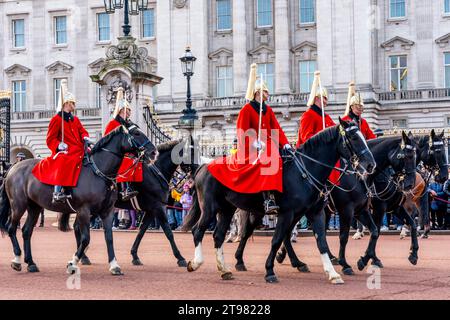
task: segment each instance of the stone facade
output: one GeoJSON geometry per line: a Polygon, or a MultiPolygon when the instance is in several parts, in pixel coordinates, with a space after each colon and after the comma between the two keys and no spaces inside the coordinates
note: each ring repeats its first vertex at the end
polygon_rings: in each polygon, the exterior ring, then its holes
{"type": "MultiPolygon", "coordinates": [[[[131,16],[132,36],[138,39],[137,44],[147,49],[157,75],[163,78],[152,94],[161,122],[174,126],[185,106],[186,81],[182,73],[179,58],[188,44],[197,59],[192,84],[193,105],[198,111],[203,129],[216,132],[208,136],[210,143],[217,143],[225,134],[227,144],[233,137],[236,117],[243,103],[250,63],[272,63],[274,67],[274,90],[271,102],[280,121],[291,141],[295,142],[299,116],[305,109],[307,95],[300,92],[299,62],[313,60],[321,72],[323,85],[328,88],[331,96],[328,111],[335,119],[343,113],[348,83],[353,79],[366,102],[365,116],[373,128],[391,129],[396,126],[405,126],[409,129],[447,128],[450,123],[450,90],[445,90],[444,54],[450,51],[450,14],[444,13],[444,0],[405,0],[405,17],[391,18],[390,0],[343,0],[315,1],[315,21],[311,23],[300,23],[300,0],[270,0],[271,26],[257,27],[257,0],[231,0],[231,29],[218,30],[217,0],[192,0],[180,1],[158,0],[149,2],[155,13],[154,37],[142,38],[140,16],[131,16]],[[407,91],[390,93],[390,56],[407,56],[407,91]],[[232,67],[232,96],[217,98],[217,69],[225,66],[232,67]]],[[[102,0],[66,0],[62,1],[42,0],[8,2],[0,0],[0,88],[9,88],[13,80],[27,80],[27,112],[13,114],[13,147],[26,146],[35,154],[45,155],[45,131],[48,121],[49,111],[53,109],[52,82],[54,77],[66,77],[69,81],[69,89],[75,93],[80,108],[89,116],[85,120],[91,133],[95,135],[101,131],[100,111],[91,111],[97,106],[97,86],[88,77],[96,72],[108,46],[116,43],[121,31],[123,9],[110,16],[111,41],[98,42],[96,14],[104,10],[102,0]],[[67,45],[55,45],[53,16],[67,15],[67,45]],[[25,48],[13,48],[12,19],[25,19],[25,48]]]]}

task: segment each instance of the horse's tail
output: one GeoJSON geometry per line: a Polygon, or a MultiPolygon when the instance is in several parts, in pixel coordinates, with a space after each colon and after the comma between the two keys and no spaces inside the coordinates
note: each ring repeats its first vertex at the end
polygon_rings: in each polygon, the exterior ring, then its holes
{"type": "Polygon", "coordinates": [[[7,224],[11,211],[10,201],[6,192],[6,181],[3,181],[3,182],[0,187],[0,231],[3,236],[6,231],[7,231],[7,224]]]}
{"type": "Polygon", "coordinates": [[[188,214],[186,215],[184,225],[183,223],[182,230],[185,231],[190,231],[198,221],[200,219],[201,215],[201,211],[198,199],[197,191],[193,191],[193,202],[188,214]]]}
{"type": "Polygon", "coordinates": [[[69,223],[70,218],[70,214],[64,213],[60,213],[58,219],[58,228],[60,231],[67,232],[71,231],[71,229],[69,223]]]}

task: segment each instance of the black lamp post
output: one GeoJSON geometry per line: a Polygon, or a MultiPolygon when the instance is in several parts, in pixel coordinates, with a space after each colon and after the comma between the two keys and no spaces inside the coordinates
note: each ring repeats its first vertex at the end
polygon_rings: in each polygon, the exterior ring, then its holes
{"type": "Polygon", "coordinates": [[[129,24],[129,15],[139,15],[139,11],[143,11],[148,9],[148,0],[104,0],[104,4],[106,13],[111,14],[115,13],[115,10],[124,8],[125,12],[124,13],[124,25],[122,26],[123,30],[124,36],[129,36],[131,28],[129,24]]]}
{"type": "Polygon", "coordinates": [[[189,46],[186,49],[184,56],[180,58],[182,69],[184,75],[187,79],[187,92],[186,109],[183,110],[183,115],[180,119],[180,124],[189,125],[193,125],[194,120],[198,119],[196,112],[196,110],[192,108],[191,92],[190,83],[190,79],[194,73],[194,67],[196,59],[197,59],[192,53],[189,46]]]}

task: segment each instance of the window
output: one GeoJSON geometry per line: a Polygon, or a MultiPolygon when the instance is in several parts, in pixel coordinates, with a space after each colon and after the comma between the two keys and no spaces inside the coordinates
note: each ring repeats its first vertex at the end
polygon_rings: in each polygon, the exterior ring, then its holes
{"type": "Polygon", "coordinates": [[[392,120],[393,127],[396,128],[406,129],[407,127],[407,120],[405,119],[396,119],[392,120]]]}
{"type": "Polygon", "coordinates": [[[407,90],[407,77],[408,73],[407,64],[407,56],[392,56],[388,59],[390,59],[390,91],[394,91],[407,90]]]}
{"type": "Polygon", "coordinates": [[[57,16],[59,17],[55,17],[55,43],[58,44],[66,44],[67,42],[67,25],[66,16],[57,16]]]}
{"type": "Polygon", "coordinates": [[[445,66],[445,86],[446,88],[450,88],[450,53],[446,53],[444,54],[445,58],[444,64],[445,66]]]}
{"type": "Polygon", "coordinates": [[[101,89],[101,85],[97,84],[96,85],[96,108],[99,108],[99,110],[102,106],[102,102],[101,104],[102,100],[101,89]]]}
{"type": "Polygon", "coordinates": [[[61,81],[65,78],[55,78],[53,82],[53,87],[54,99],[54,103],[55,109],[58,105],[59,95],[60,93],[61,81]]]}
{"type": "Polygon", "coordinates": [[[26,83],[23,79],[19,81],[13,81],[12,84],[12,93],[13,93],[12,97],[13,111],[16,112],[21,112],[26,110],[26,83]]]}
{"type": "Polygon", "coordinates": [[[151,38],[155,36],[154,27],[154,9],[147,9],[149,10],[145,10],[142,14],[142,38],[151,38]]]}
{"type": "Polygon", "coordinates": [[[218,0],[216,1],[217,7],[217,30],[230,30],[232,27],[231,3],[231,1],[229,0],[218,0]]]}
{"type": "Polygon", "coordinates": [[[300,79],[300,91],[301,93],[305,93],[310,92],[314,78],[314,73],[316,70],[316,61],[311,60],[309,61],[300,61],[299,63],[300,79]]]}
{"type": "Polygon", "coordinates": [[[450,14],[450,0],[444,0],[444,13],[449,14],[450,14]]]}
{"type": "Polygon", "coordinates": [[[300,0],[299,11],[300,9],[299,15],[300,13],[300,23],[314,23],[315,21],[315,0],[300,0]]]}
{"type": "Polygon", "coordinates": [[[109,14],[105,13],[98,13],[97,16],[98,37],[98,41],[109,41],[110,39],[110,25],[109,14]]]}
{"type": "Polygon", "coordinates": [[[405,10],[406,12],[406,7],[405,0],[390,0],[390,18],[396,18],[405,17],[406,15],[405,10]]]}
{"type": "Polygon", "coordinates": [[[257,2],[257,26],[260,27],[265,27],[272,26],[272,15],[271,0],[256,0],[257,2]]]}
{"type": "Polygon", "coordinates": [[[13,40],[13,47],[16,48],[24,47],[25,45],[24,25],[24,19],[18,19],[16,20],[12,20],[13,40]]]}
{"type": "Polygon", "coordinates": [[[217,97],[228,97],[233,95],[233,80],[232,67],[230,66],[219,66],[221,67],[217,67],[217,97]]]}
{"type": "Polygon", "coordinates": [[[257,77],[260,77],[261,74],[263,74],[263,78],[268,88],[270,93],[274,93],[274,64],[272,63],[267,63],[265,64],[258,64],[257,73],[257,77]]]}

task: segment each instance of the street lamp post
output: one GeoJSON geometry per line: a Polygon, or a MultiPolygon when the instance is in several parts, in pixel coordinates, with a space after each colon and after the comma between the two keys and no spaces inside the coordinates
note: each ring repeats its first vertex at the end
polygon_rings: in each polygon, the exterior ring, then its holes
{"type": "Polygon", "coordinates": [[[122,26],[123,30],[124,36],[130,36],[131,27],[129,24],[129,15],[139,15],[139,11],[143,11],[148,9],[148,0],[104,0],[104,4],[106,13],[111,14],[115,13],[115,10],[124,8],[124,25],[122,26]]]}
{"type": "Polygon", "coordinates": [[[190,80],[194,73],[194,67],[196,59],[197,59],[192,53],[189,46],[186,49],[184,56],[180,58],[182,69],[184,75],[187,79],[187,93],[186,108],[182,112],[183,114],[180,119],[179,124],[184,125],[193,126],[194,120],[198,119],[196,111],[192,106],[190,80]]]}

